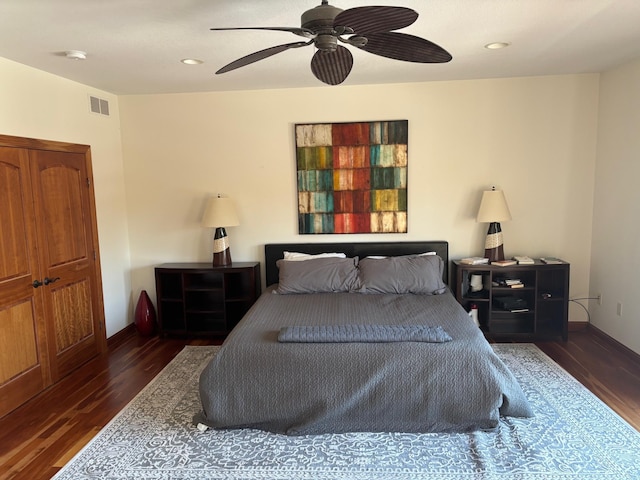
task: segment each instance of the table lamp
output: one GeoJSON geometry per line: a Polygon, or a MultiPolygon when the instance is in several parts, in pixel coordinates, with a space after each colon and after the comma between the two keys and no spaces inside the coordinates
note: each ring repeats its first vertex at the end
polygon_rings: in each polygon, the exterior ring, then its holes
{"type": "Polygon", "coordinates": [[[213,267],[231,265],[232,261],[231,257],[228,237],[226,233],[225,227],[239,226],[239,222],[235,208],[231,199],[219,195],[210,199],[207,205],[201,224],[204,227],[215,227],[213,243],[213,267]]]}
{"type": "Polygon", "coordinates": [[[491,262],[500,260],[504,260],[503,239],[500,223],[499,222],[511,220],[511,216],[503,191],[493,188],[489,191],[484,191],[481,201],[477,216],[477,222],[490,223],[485,243],[485,251],[484,255],[491,262]]]}

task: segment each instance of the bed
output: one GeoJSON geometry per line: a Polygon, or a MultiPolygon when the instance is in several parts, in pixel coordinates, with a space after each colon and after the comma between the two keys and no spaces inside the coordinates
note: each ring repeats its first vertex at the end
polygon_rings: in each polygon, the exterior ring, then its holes
{"type": "Polygon", "coordinates": [[[498,357],[447,287],[448,242],[437,242],[286,244],[265,244],[266,290],[226,339],[219,352],[201,373],[199,387],[202,410],[193,417],[195,423],[215,428],[255,428],[281,434],[300,435],[355,432],[463,432],[496,428],[500,416],[532,417],[531,408],[515,377],[498,357]],[[343,257],[323,254],[341,253],[343,257]],[[291,258],[284,261],[285,251],[291,258]]]}

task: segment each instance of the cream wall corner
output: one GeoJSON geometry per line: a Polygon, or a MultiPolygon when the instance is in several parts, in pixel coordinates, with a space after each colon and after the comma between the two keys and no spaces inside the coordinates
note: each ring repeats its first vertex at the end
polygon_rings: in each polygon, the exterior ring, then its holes
{"type": "Polygon", "coordinates": [[[129,321],[128,309],[130,300],[129,246],[120,132],[118,99],[115,95],[80,84],[5,59],[0,57],[0,133],[14,136],[86,144],[91,146],[99,237],[105,310],[106,334],[110,336],[125,327],[129,321]],[[109,101],[111,115],[107,117],[91,113],[89,109],[89,94],[109,101]]]}
{"type": "Polygon", "coordinates": [[[602,74],[601,78],[597,156],[594,199],[593,246],[591,261],[591,289],[594,295],[602,294],[602,302],[591,301],[592,320],[594,325],[636,352],[640,354],[640,304],[637,299],[640,282],[640,250],[637,245],[640,234],[640,190],[637,185],[640,174],[640,88],[640,59],[602,74]]]}
{"type": "MultiPolygon", "coordinates": [[[[297,208],[294,133],[294,123],[409,119],[408,233],[383,235],[385,241],[448,239],[452,258],[482,254],[486,225],[474,222],[482,190],[494,184],[505,191],[514,220],[503,224],[506,254],[553,255],[571,261],[571,296],[589,296],[593,192],[597,128],[598,74],[369,86],[349,86],[239,92],[133,96],[120,97],[123,149],[128,208],[133,290],[154,290],[153,267],[162,262],[211,260],[210,231],[200,228],[199,221],[207,196],[220,193],[234,198],[242,225],[228,229],[234,260],[261,260],[264,243],[295,241],[381,241],[380,235],[300,236],[297,232],[297,208]]],[[[571,305],[570,320],[587,320],[583,310],[571,305]]]]}

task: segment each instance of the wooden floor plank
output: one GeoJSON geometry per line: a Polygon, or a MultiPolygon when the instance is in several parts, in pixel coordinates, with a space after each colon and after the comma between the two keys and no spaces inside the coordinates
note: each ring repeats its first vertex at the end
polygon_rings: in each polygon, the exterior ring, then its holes
{"type": "MultiPolygon", "coordinates": [[[[0,420],[0,478],[18,480],[44,480],[50,478],[79,451],[143,388],[187,345],[203,345],[220,343],[204,339],[194,340],[139,338],[134,331],[130,331],[111,344],[108,353],[89,362],[49,389],[0,420]]],[[[541,349],[638,430],[640,430],[640,360],[600,333],[587,329],[570,333],[569,342],[542,342],[537,344],[541,349]]]]}
{"type": "Polygon", "coordinates": [[[100,432],[101,428],[94,427],[87,432],[65,451],[62,456],[53,462],[52,466],[59,469],[65,465],[79,452],[87,445],[92,438],[100,432]]]}

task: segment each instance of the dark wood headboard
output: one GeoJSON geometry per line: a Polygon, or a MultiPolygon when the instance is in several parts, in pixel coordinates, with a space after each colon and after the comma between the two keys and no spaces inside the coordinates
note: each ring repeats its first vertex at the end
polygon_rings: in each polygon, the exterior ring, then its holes
{"type": "Polygon", "coordinates": [[[278,269],[275,261],[283,258],[283,251],[298,252],[312,254],[327,252],[339,252],[344,253],[349,257],[357,256],[361,258],[372,255],[393,256],[416,254],[433,251],[442,258],[444,262],[443,281],[448,284],[449,261],[448,256],[448,241],[415,241],[413,242],[384,242],[338,243],[301,243],[265,244],[265,270],[267,286],[278,282],[278,269]]]}

